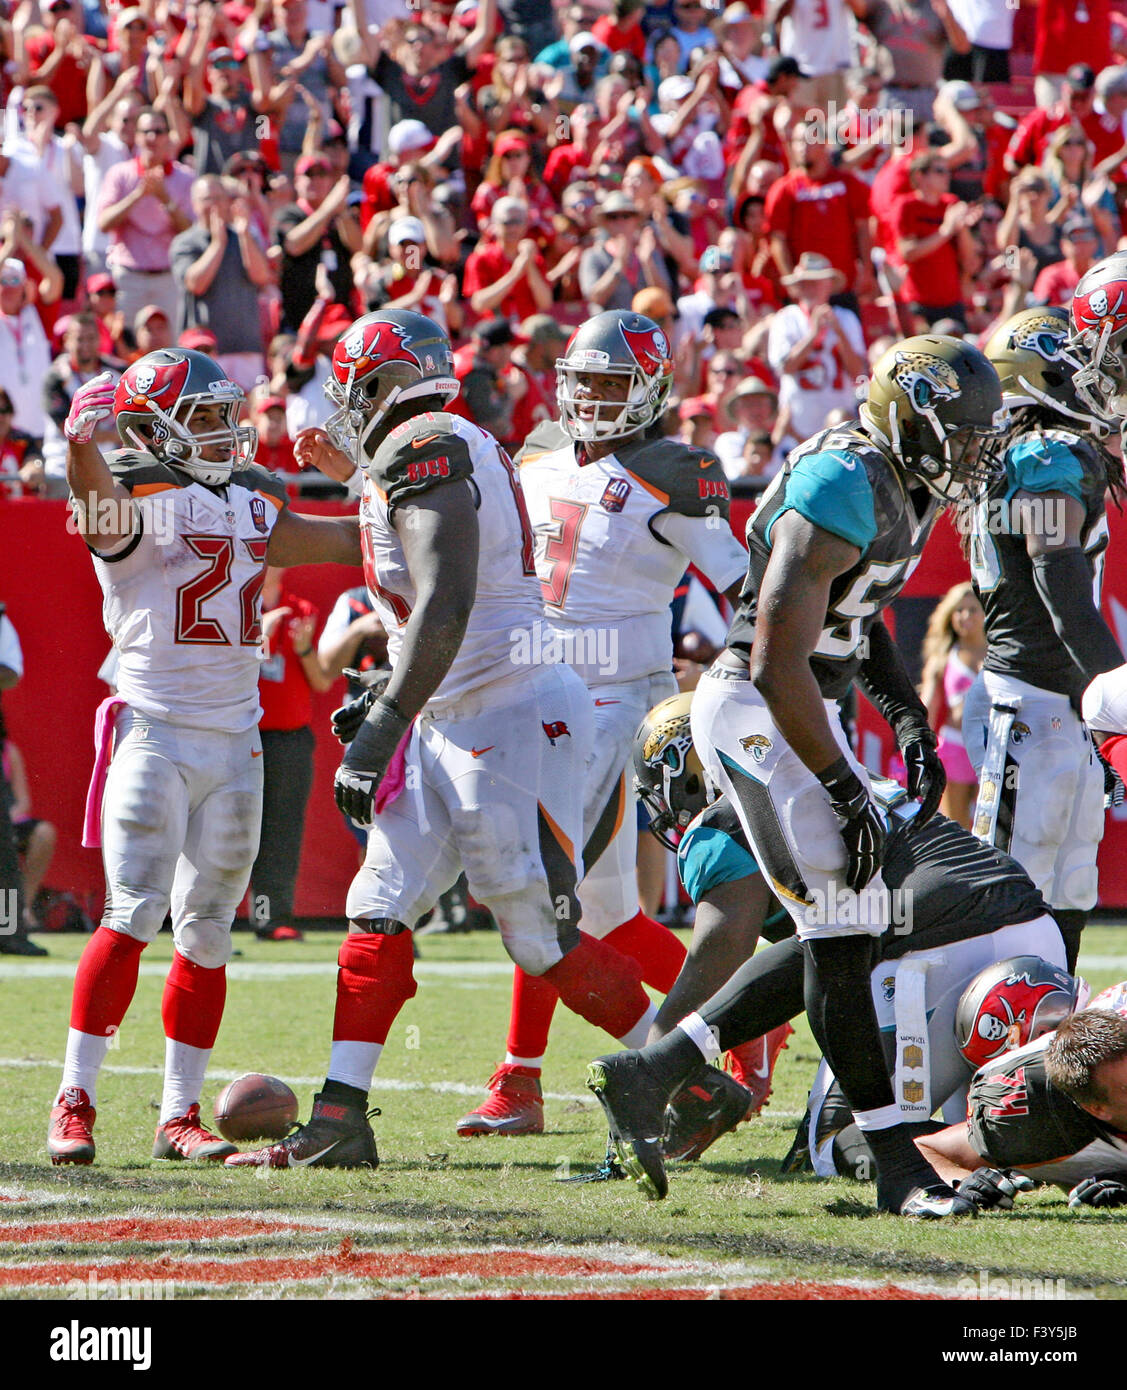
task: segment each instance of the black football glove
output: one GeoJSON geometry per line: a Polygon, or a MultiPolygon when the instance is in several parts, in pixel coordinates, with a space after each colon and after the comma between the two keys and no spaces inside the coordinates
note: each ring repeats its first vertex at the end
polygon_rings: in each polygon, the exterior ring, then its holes
{"type": "Polygon", "coordinates": [[[383,692],[390,680],[390,672],[382,669],[362,673],[347,667],[342,674],[352,683],[361,683],[368,687],[362,694],[349,700],[333,712],[331,718],[332,733],[344,746],[352,741],[375,701],[383,692]]]}
{"type": "Polygon", "coordinates": [[[828,792],[832,807],[839,820],[839,830],[847,852],[846,883],[849,889],[859,892],[881,868],[887,833],[884,817],[843,755],[835,763],[818,775],[819,780],[828,792]]]}
{"type": "Polygon", "coordinates": [[[907,773],[907,788],[909,797],[920,800],[920,810],[912,820],[913,828],[922,828],[932,817],[938,809],[947,781],[945,770],[936,750],[937,739],[930,729],[920,733],[902,746],[901,750],[907,773]]]}
{"type": "Polygon", "coordinates": [[[1031,1190],[1034,1184],[1026,1175],[1006,1170],[1001,1170],[990,1167],[981,1167],[959,1183],[956,1190],[981,1210],[995,1209],[1010,1210],[1014,1205],[1014,1198],[1018,1193],[1031,1190]]]}
{"type": "Polygon", "coordinates": [[[411,722],[392,703],[380,695],[375,701],[348,747],[334,781],[334,795],[338,808],[360,826],[370,825],[373,818],[375,792],[411,722]]]}
{"type": "Polygon", "coordinates": [[[1083,1180],[1073,1188],[1069,1194],[1068,1204],[1070,1208],[1089,1206],[1097,1208],[1117,1208],[1127,1205],[1127,1186],[1118,1175],[1092,1175],[1083,1180]]]}
{"type": "Polygon", "coordinates": [[[1104,804],[1106,810],[1123,804],[1127,790],[1122,779],[1110,762],[1097,751],[1096,755],[1101,765],[1104,779],[1104,804]]]}

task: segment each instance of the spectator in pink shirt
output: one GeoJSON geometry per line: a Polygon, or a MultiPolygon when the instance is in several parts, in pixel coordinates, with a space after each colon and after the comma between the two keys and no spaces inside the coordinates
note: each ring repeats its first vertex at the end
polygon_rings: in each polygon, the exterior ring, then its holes
{"type": "Polygon", "coordinates": [[[137,158],[111,166],[103,179],[98,206],[98,225],[109,237],[107,263],[118,290],[119,308],[129,320],[145,304],[159,304],[173,323],[178,315],[179,292],[170,268],[170,249],[173,238],[193,224],[190,194],[194,175],[188,167],[173,160],[169,123],[162,111],[150,109],[140,112],[136,126],[137,158]]]}

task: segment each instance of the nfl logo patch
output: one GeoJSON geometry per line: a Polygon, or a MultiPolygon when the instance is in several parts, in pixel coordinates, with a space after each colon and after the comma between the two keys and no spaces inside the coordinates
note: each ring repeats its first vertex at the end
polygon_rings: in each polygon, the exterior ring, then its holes
{"type": "Polygon", "coordinates": [[[922,1083],[918,1081],[906,1081],[903,1086],[903,1098],[905,1102],[911,1105],[917,1105],[922,1102],[924,1093],[924,1087],[922,1083]]]}
{"type": "Polygon", "coordinates": [[[904,1046],[903,1053],[903,1064],[906,1069],[920,1069],[923,1065],[923,1051],[918,1045],[912,1044],[904,1046]]]}
{"type": "Polygon", "coordinates": [[[262,498],[257,497],[250,499],[251,518],[256,530],[263,534],[267,533],[266,512],[266,504],[262,498]]]}
{"type": "Polygon", "coordinates": [[[618,513],[622,511],[633,486],[626,479],[619,478],[611,480],[607,485],[599,504],[609,513],[618,513]]]}

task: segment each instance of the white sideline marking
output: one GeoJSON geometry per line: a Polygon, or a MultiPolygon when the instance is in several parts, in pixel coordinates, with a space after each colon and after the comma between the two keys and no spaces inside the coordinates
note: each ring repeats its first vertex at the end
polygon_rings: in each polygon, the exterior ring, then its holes
{"type": "MultiPolygon", "coordinates": [[[[249,962],[234,960],[227,965],[228,978],[236,980],[261,980],[335,975],[338,968],[336,961],[310,962],[249,962]]],[[[428,962],[422,959],[414,963],[415,975],[453,978],[511,976],[514,968],[511,961],[428,962]]],[[[8,962],[0,963],[0,979],[41,978],[73,978],[78,962],[52,961],[48,962],[28,962],[25,966],[8,962]]],[[[142,961],[139,968],[140,977],[165,978],[171,962],[142,961]]]]}

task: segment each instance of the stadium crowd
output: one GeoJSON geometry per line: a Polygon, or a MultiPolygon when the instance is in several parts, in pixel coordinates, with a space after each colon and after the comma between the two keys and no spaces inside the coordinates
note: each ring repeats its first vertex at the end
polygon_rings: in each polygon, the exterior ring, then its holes
{"type": "Polygon", "coordinates": [[[333,343],[360,313],[385,306],[420,310],[450,331],[463,390],[455,407],[515,449],[555,408],[554,362],[572,329],[599,310],[633,307],[661,324],[674,344],[676,380],[666,431],[718,452],[729,478],[770,478],[788,447],[855,409],[857,381],[892,339],[930,327],[984,343],[993,327],[1025,304],[1065,304],[1088,265],[1118,247],[1127,182],[1127,31],[1106,0],[1048,0],[1020,12],[1002,0],[781,0],[773,5],[522,0],[460,0],[455,5],[384,0],[149,1],[125,8],[111,0],[22,0],[0,24],[4,129],[0,179],[0,476],[7,494],[65,495],[63,423],[75,388],[100,372],[172,343],[209,352],[246,391],[262,462],[298,484],[292,440],[328,410],[321,389],[333,343]]]}

